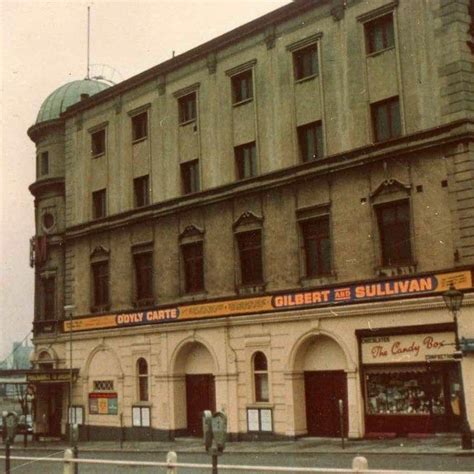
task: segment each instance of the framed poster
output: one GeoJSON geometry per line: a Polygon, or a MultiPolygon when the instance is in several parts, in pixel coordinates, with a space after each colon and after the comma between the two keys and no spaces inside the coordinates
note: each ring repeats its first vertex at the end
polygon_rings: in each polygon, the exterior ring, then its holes
{"type": "Polygon", "coordinates": [[[150,427],[150,407],[142,406],[133,406],[132,409],[132,426],[150,427]]]}
{"type": "Polygon", "coordinates": [[[76,424],[80,425],[84,423],[84,408],[81,406],[71,406],[69,409],[69,423],[72,424],[76,424]]]}
{"type": "Polygon", "coordinates": [[[89,414],[110,415],[118,415],[118,398],[117,393],[113,392],[90,392],[89,395],[89,414]]]}
{"type": "Polygon", "coordinates": [[[259,413],[258,409],[247,409],[247,413],[248,431],[259,431],[259,413]]]}
{"type": "Polygon", "coordinates": [[[270,409],[260,409],[260,431],[268,432],[272,432],[273,431],[272,420],[272,410],[270,409]]]}
{"type": "Polygon", "coordinates": [[[247,427],[249,432],[273,432],[273,425],[272,408],[247,408],[247,427]]]}

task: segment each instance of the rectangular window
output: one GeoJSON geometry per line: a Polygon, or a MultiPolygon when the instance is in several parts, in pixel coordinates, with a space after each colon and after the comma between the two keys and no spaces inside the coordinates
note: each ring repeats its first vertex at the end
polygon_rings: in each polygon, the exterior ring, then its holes
{"type": "Polygon", "coordinates": [[[131,118],[132,122],[132,141],[137,141],[146,138],[148,134],[148,116],[147,112],[143,112],[136,115],[131,118]]]}
{"type": "Polygon", "coordinates": [[[323,145],[322,126],[321,122],[314,122],[309,124],[301,126],[297,128],[300,154],[301,160],[305,162],[320,158],[323,156],[323,145]]]}
{"type": "Polygon", "coordinates": [[[371,54],[394,46],[394,37],[393,16],[392,13],[384,16],[376,19],[365,24],[365,30],[367,54],[371,54]]]}
{"type": "Polygon", "coordinates": [[[243,179],[251,177],[256,175],[256,148],[255,141],[247,144],[239,146],[234,148],[235,154],[237,175],[237,179],[243,179]]]}
{"type": "Polygon", "coordinates": [[[132,426],[150,427],[150,407],[138,406],[132,406],[132,426]]]}
{"type": "Polygon", "coordinates": [[[411,245],[410,218],[409,201],[405,200],[379,206],[376,209],[381,243],[382,255],[382,265],[387,266],[412,264],[411,245]]]}
{"type": "Polygon", "coordinates": [[[105,129],[102,129],[91,134],[91,152],[92,156],[97,156],[101,155],[105,153],[105,129]]]}
{"type": "Polygon", "coordinates": [[[42,152],[40,155],[40,173],[41,175],[45,175],[49,174],[49,154],[46,150],[46,152],[42,152]]]}
{"type": "Polygon", "coordinates": [[[371,104],[371,108],[374,134],[374,140],[377,142],[386,140],[397,137],[401,135],[401,126],[400,115],[399,100],[398,96],[390,99],[376,103],[371,104]]]}
{"type": "Polygon", "coordinates": [[[197,192],[200,190],[199,164],[198,159],[192,161],[186,162],[181,164],[181,173],[182,181],[183,193],[186,194],[197,192]]]}
{"type": "Polygon", "coordinates": [[[319,71],[317,52],[317,44],[313,44],[305,48],[293,52],[294,72],[295,80],[299,80],[317,75],[319,71]]]}
{"type": "Polygon", "coordinates": [[[196,110],[197,112],[196,103],[196,93],[194,92],[185,96],[178,98],[179,116],[179,123],[182,124],[196,119],[196,110]]]}
{"type": "Polygon", "coordinates": [[[322,217],[302,222],[301,225],[302,230],[304,247],[306,277],[312,277],[331,274],[331,248],[329,232],[329,216],[322,217]]]}
{"type": "Polygon", "coordinates": [[[109,266],[107,261],[92,263],[93,291],[93,306],[98,310],[102,309],[109,305],[109,266]]]}
{"type": "Polygon", "coordinates": [[[251,99],[253,96],[252,71],[252,68],[248,70],[236,75],[231,77],[232,86],[233,100],[233,104],[235,104],[247,100],[251,99]]]}
{"type": "Polygon", "coordinates": [[[204,291],[203,253],[203,242],[196,242],[193,243],[182,245],[182,251],[184,266],[185,292],[189,293],[204,291]]]}
{"type": "Polygon", "coordinates": [[[149,204],[149,177],[150,176],[147,175],[134,179],[134,203],[135,207],[140,207],[145,206],[149,204]]]}
{"type": "Polygon", "coordinates": [[[51,320],[55,319],[55,278],[48,278],[43,280],[43,319],[47,320],[51,320]]]}
{"type": "Polygon", "coordinates": [[[93,219],[101,218],[106,216],[106,190],[102,189],[92,193],[93,215],[93,219]]]}
{"type": "Polygon", "coordinates": [[[261,243],[261,230],[256,230],[237,234],[237,238],[240,262],[241,278],[241,283],[244,285],[258,284],[263,282],[262,254],[261,243]]]}
{"type": "Polygon", "coordinates": [[[144,253],[139,253],[134,255],[135,280],[136,288],[136,298],[137,302],[142,302],[145,304],[153,299],[153,256],[152,252],[148,252],[144,253]]]}

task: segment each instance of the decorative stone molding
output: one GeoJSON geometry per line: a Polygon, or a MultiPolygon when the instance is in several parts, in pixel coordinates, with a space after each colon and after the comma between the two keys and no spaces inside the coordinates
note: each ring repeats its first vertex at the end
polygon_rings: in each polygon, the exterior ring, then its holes
{"type": "Polygon", "coordinates": [[[254,59],[229,69],[225,71],[225,74],[230,77],[248,70],[254,67],[258,60],[254,59]]]}
{"type": "Polygon", "coordinates": [[[162,96],[166,93],[166,76],[164,75],[160,75],[157,79],[157,87],[158,93],[161,97],[162,96]]]}
{"type": "Polygon", "coordinates": [[[263,217],[260,217],[256,215],[251,211],[247,211],[240,215],[240,217],[234,222],[233,226],[234,230],[238,227],[245,226],[245,227],[250,226],[261,226],[263,222],[263,217]]]}
{"type": "Polygon", "coordinates": [[[264,36],[265,35],[264,39],[267,49],[268,50],[274,48],[275,44],[276,36],[276,30],[275,25],[269,25],[265,30],[264,36]]]}
{"type": "Polygon", "coordinates": [[[217,64],[217,56],[216,52],[211,52],[207,55],[206,62],[209,74],[213,74],[216,72],[217,64]]]}
{"type": "Polygon", "coordinates": [[[286,46],[286,49],[291,52],[304,48],[313,44],[317,42],[322,38],[323,34],[321,31],[317,33],[303,39],[297,41],[286,46]]]}
{"type": "Polygon", "coordinates": [[[204,235],[204,230],[197,226],[193,224],[190,225],[185,227],[184,231],[179,235],[179,239],[182,241],[183,240],[187,240],[191,239],[193,240],[198,239],[202,239],[204,235]]]}
{"type": "Polygon", "coordinates": [[[198,90],[200,86],[200,82],[197,82],[193,84],[184,88],[178,90],[173,93],[174,98],[179,98],[187,95],[198,90]]]}
{"type": "Polygon", "coordinates": [[[110,250],[105,247],[101,245],[95,247],[90,256],[91,260],[92,259],[109,258],[108,257],[110,253],[110,250]]]}
{"type": "Polygon", "coordinates": [[[375,19],[391,12],[398,6],[398,0],[395,0],[391,2],[374,10],[368,12],[360,15],[356,18],[358,22],[364,23],[375,19]]]}

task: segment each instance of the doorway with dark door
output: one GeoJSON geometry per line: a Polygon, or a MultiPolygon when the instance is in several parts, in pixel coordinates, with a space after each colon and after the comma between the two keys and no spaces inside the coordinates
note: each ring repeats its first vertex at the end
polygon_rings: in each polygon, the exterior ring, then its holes
{"type": "Polygon", "coordinates": [[[48,435],[52,437],[61,437],[62,404],[62,400],[63,386],[60,384],[50,384],[47,390],[48,400],[48,435]]]}
{"type": "Polygon", "coordinates": [[[187,430],[189,435],[194,436],[202,436],[202,414],[204,410],[210,410],[215,413],[215,383],[213,374],[195,374],[191,375],[186,375],[186,397],[187,419],[187,430]]]}
{"type": "Polygon", "coordinates": [[[348,405],[347,388],[347,378],[345,372],[341,370],[333,371],[304,371],[307,427],[308,435],[320,437],[337,437],[341,436],[339,408],[339,400],[343,401],[343,424],[344,436],[347,436],[348,428],[348,416],[347,409],[348,405]]]}

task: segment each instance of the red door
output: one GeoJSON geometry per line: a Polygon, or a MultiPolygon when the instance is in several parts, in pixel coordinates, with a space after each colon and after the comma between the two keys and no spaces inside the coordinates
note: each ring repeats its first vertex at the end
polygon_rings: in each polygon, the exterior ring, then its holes
{"type": "Polygon", "coordinates": [[[313,372],[305,372],[305,387],[306,407],[307,425],[308,435],[324,437],[340,437],[339,399],[343,401],[344,409],[344,415],[343,419],[344,427],[344,436],[347,436],[348,426],[348,422],[347,409],[348,405],[347,398],[347,381],[345,371],[317,371],[313,372]]]}
{"type": "Polygon", "coordinates": [[[192,436],[202,436],[202,414],[204,410],[210,410],[215,413],[215,393],[214,376],[211,374],[199,374],[197,375],[186,375],[186,395],[187,417],[187,425],[188,433],[192,436]]]}

